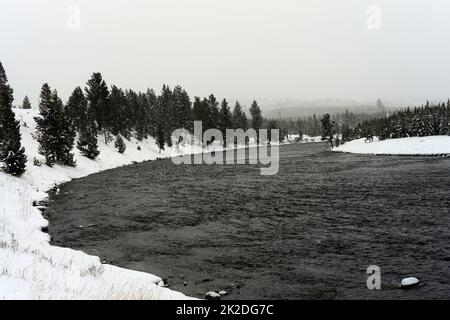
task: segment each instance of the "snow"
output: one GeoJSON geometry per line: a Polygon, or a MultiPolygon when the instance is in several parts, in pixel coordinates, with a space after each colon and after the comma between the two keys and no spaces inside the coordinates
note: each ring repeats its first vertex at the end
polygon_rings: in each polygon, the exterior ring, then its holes
{"type": "Polygon", "coordinates": [[[21,123],[22,142],[28,156],[27,171],[20,179],[0,172],[0,299],[188,299],[185,295],[162,287],[162,279],[154,275],[124,269],[101,263],[98,257],[88,255],[82,252],[49,245],[50,236],[40,230],[48,226],[48,221],[43,218],[38,207],[33,207],[33,201],[41,201],[47,197],[46,191],[58,184],[104,170],[141,161],[193,152],[202,152],[201,146],[186,146],[178,148],[168,148],[160,154],[153,138],[139,143],[137,140],[126,141],[127,147],[125,154],[119,154],[111,142],[106,146],[99,137],[100,157],[93,161],[82,156],[75,149],[75,158],[78,166],[74,168],[55,165],[52,169],[45,165],[33,166],[34,157],[43,162],[43,158],[38,155],[38,144],[34,138],[35,123],[33,117],[37,115],[35,110],[25,110],[15,109],[16,117],[21,123]],[[138,144],[143,151],[137,150],[138,144]]]}
{"type": "Polygon", "coordinates": [[[419,282],[419,280],[417,278],[413,277],[409,277],[404,279],[401,281],[401,287],[410,287],[418,284],[419,282]]]}
{"type": "Polygon", "coordinates": [[[219,293],[212,291],[206,293],[205,298],[209,300],[218,300],[222,297],[221,296],[219,293]]]}
{"type": "Polygon", "coordinates": [[[367,142],[363,139],[354,140],[346,143],[338,147],[333,148],[332,151],[339,152],[344,152],[360,154],[389,155],[439,155],[450,154],[450,136],[429,136],[425,137],[415,137],[391,139],[380,141],[375,137],[373,142],[367,142]]]}
{"type": "Polygon", "coordinates": [[[314,143],[323,142],[322,137],[320,136],[315,136],[303,135],[301,141],[296,141],[298,140],[300,136],[297,134],[291,134],[290,136],[289,134],[288,141],[290,143],[314,143]]]}

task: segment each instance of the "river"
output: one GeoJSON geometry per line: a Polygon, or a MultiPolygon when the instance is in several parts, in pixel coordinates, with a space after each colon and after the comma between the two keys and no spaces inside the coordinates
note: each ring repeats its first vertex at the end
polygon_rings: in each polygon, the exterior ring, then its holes
{"type": "Polygon", "coordinates": [[[53,194],[46,215],[50,221],[49,232],[52,237],[52,244],[77,249],[101,257],[102,261],[119,266],[152,273],[163,277],[172,289],[200,298],[209,290],[227,290],[226,299],[411,299],[450,298],[450,159],[437,157],[373,156],[331,153],[325,143],[281,146],[280,151],[280,170],[276,176],[261,176],[258,165],[175,165],[169,159],[146,162],[110,170],[72,181],[61,186],[59,195],[53,194]],[[368,265],[378,265],[381,270],[382,290],[370,291],[366,285],[368,265]],[[402,290],[397,287],[401,279],[410,276],[418,277],[422,284],[411,290],[402,290]]]}

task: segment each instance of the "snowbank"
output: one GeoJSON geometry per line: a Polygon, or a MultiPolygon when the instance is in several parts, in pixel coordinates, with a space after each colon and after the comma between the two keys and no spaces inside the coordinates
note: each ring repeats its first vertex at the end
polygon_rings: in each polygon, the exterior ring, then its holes
{"type": "Polygon", "coordinates": [[[374,142],[365,143],[365,139],[360,139],[348,142],[336,148],[333,148],[332,151],[339,152],[344,152],[360,154],[389,155],[439,155],[450,154],[450,136],[430,136],[426,137],[416,137],[393,139],[378,141],[378,139],[374,139],[374,142]]]}
{"type": "Polygon", "coordinates": [[[82,252],[49,245],[50,236],[40,230],[48,225],[48,221],[43,218],[40,211],[32,205],[34,201],[40,201],[47,197],[46,191],[58,184],[103,170],[129,164],[135,161],[141,161],[193,152],[203,152],[200,146],[193,150],[190,146],[178,148],[169,148],[160,154],[153,138],[139,143],[137,140],[126,141],[127,147],[125,154],[119,154],[111,142],[106,146],[99,137],[100,157],[94,161],[81,156],[76,149],[75,156],[77,168],[62,167],[57,165],[52,168],[45,166],[33,166],[33,158],[44,161],[38,154],[38,144],[34,138],[35,132],[35,123],[33,119],[36,114],[36,110],[15,110],[16,117],[21,123],[22,142],[28,156],[27,171],[22,177],[18,178],[0,172],[0,299],[187,299],[183,294],[161,287],[162,279],[153,275],[119,268],[101,263],[98,257],[90,256],[82,252]],[[137,150],[140,145],[141,151],[137,150]]]}

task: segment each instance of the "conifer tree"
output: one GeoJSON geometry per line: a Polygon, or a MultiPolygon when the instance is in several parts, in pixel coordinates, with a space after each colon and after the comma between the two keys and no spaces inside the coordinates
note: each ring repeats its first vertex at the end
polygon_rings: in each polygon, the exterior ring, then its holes
{"type": "Polygon", "coordinates": [[[148,89],[146,93],[146,97],[148,102],[149,107],[149,111],[147,127],[147,131],[150,136],[155,137],[157,136],[157,116],[156,111],[157,113],[157,97],[153,89],[148,89]]]}
{"type": "Polygon", "coordinates": [[[126,148],[126,146],[123,139],[120,135],[117,135],[115,142],[115,148],[119,151],[117,152],[121,153],[121,154],[125,152],[126,148]]]}
{"type": "Polygon", "coordinates": [[[65,112],[62,101],[58,96],[56,90],[52,92],[48,84],[44,84],[41,91],[41,98],[39,108],[39,116],[35,118],[37,126],[37,133],[39,145],[39,153],[45,156],[47,166],[53,166],[56,162],[62,165],[75,166],[74,155],[70,152],[73,148],[75,135],[75,131],[72,125],[69,117],[65,112]]]}
{"type": "Polygon", "coordinates": [[[331,122],[330,119],[331,118],[329,114],[325,114],[321,120],[322,126],[322,140],[326,140],[330,142],[331,146],[332,148],[333,146],[333,127],[331,122]]]}
{"type": "Polygon", "coordinates": [[[45,157],[47,166],[53,166],[56,162],[56,157],[57,141],[58,137],[56,116],[52,109],[53,109],[52,93],[49,85],[46,82],[41,89],[39,105],[39,116],[35,118],[37,135],[37,139],[39,143],[39,147],[38,152],[45,157]]]}
{"type": "Polygon", "coordinates": [[[116,136],[120,134],[127,139],[130,139],[131,135],[131,126],[132,128],[131,119],[132,112],[128,107],[128,103],[127,98],[123,90],[114,85],[113,84],[109,97],[110,109],[111,115],[110,117],[111,121],[111,125],[110,129],[112,134],[116,136]]]}
{"type": "Polygon", "coordinates": [[[27,109],[27,110],[32,108],[28,96],[25,96],[23,100],[22,107],[22,109],[27,109]]]}
{"type": "Polygon", "coordinates": [[[250,108],[250,114],[252,118],[252,128],[255,129],[255,130],[257,134],[257,142],[259,145],[259,129],[261,129],[262,128],[263,120],[262,114],[260,109],[256,101],[253,101],[253,102],[250,108]]]}
{"type": "MultiPolygon", "coordinates": [[[[157,109],[157,115],[158,121],[161,125],[161,130],[163,131],[165,144],[166,142],[169,147],[173,146],[172,145],[172,138],[171,140],[173,130],[176,129],[173,125],[174,121],[174,113],[173,94],[169,86],[163,85],[162,89],[161,94],[158,98],[157,109]]],[[[159,136],[159,128],[158,129],[158,138],[159,136]]]]}
{"type": "Polygon", "coordinates": [[[208,129],[212,128],[217,129],[219,125],[219,120],[220,116],[219,111],[219,103],[216,98],[212,93],[206,101],[205,99],[206,105],[207,103],[208,117],[208,122],[206,125],[206,129],[208,129]]]}
{"type": "Polygon", "coordinates": [[[192,109],[192,114],[194,122],[195,121],[201,121],[202,123],[202,128],[203,132],[206,131],[209,121],[209,119],[208,104],[206,99],[201,100],[200,97],[195,97],[192,109]]]}
{"type": "Polygon", "coordinates": [[[56,155],[57,161],[60,164],[70,166],[75,166],[76,164],[72,151],[74,147],[76,132],[75,128],[73,127],[72,122],[64,107],[62,100],[58,96],[56,90],[55,90],[52,95],[53,104],[56,111],[57,117],[58,133],[59,131],[58,139],[56,155]]]}
{"type": "Polygon", "coordinates": [[[239,102],[237,100],[232,114],[232,125],[233,129],[243,129],[245,132],[248,128],[247,117],[246,118],[245,112],[243,112],[242,108],[239,102]]]}
{"type": "Polygon", "coordinates": [[[228,141],[226,141],[226,129],[231,129],[232,127],[232,117],[230,109],[226,100],[227,99],[223,99],[223,100],[220,107],[219,116],[219,125],[218,129],[222,132],[225,147],[228,143],[228,141]]]}
{"type": "Polygon", "coordinates": [[[3,66],[0,61],[0,162],[2,170],[7,173],[16,176],[21,176],[25,171],[27,158],[25,154],[25,150],[21,145],[20,122],[16,120],[12,109],[13,95],[13,89],[9,86],[7,77],[3,66]]]}
{"type": "Polygon", "coordinates": [[[179,129],[183,128],[191,131],[193,130],[191,102],[189,96],[185,90],[183,90],[181,86],[176,86],[173,91],[173,102],[175,110],[175,121],[173,129],[179,129]]]}
{"type": "Polygon", "coordinates": [[[157,133],[157,137],[156,141],[159,148],[159,152],[161,153],[161,150],[164,150],[165,142],[165,137],[162,124],[160,122],[158,125],[157,133]]]}
{"type": "Polygon", "coordinates": [[[82,155],[92,160],[96,159],[100,152],[98,149],[97,140],[97,127],[96,127],[94,111],[89,108],[88,105],[88,109],[84,116],[84,119],[82,119],[80,127],[80,133],[78,142],[77,147],[82,155]]]}
{"type": "Polygon", "coordinates": [[[65,112],[71,121],[72,126],[75,130],[79,130],[81,123],[82,119],[84,119],[87,111],[87,101],[85,97],[81,88],[77,87],[72,93],[67,103],[65,108],[65,112]]]}
{"type": "Polygon", "coordinates": [[[88,80],[85,90],[89,106],[93,113],[98,127],[98,131],[105,135],[105,143],[109,142],[108,141],[108,130],[110,130],[111,122],[112,124],[111,117],[110,106],[108,98],[109,96],[109,91],[107,86],[100,73],[93,73],[93,74],[90,80],[88,80]]]}

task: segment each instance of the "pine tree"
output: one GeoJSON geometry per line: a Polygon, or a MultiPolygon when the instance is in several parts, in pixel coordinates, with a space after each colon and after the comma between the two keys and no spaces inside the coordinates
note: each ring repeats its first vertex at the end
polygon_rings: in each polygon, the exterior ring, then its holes
{"type": "Polygon", "coordinates": [[[92,160],[96,159],[100,153],[98,149],[97,140],[97,127],[96,127],[94,111],[89,108],[84,116],[84,118],[81,122],[79,139],[77,145],[77,147],[82,155],[92,160]]]}
{"type": "MultiPolygon", "coordinates": [[[[170,148],[172,145],[172,138],[171,140],[173,130],[176,129],[174,125],[174,111],[173,94],[169,86],[163,85],[162,89],[161,94],[158,98],[157,109],[157,113],[158,123],[161,124],[161,129],[164,135],[164,140],[170,148]]],[[[159,132],[160,128],[158,126],[158,138],[159,136],[159,132]]]]}
{"type": "Polygon", "coordinates": [[[23,100],[22,107],[22,109],[30,109],[32,108],[28,96],[25,96],[23,100]]]}
{"type": "Polygon", "coordinates": [[[245,132],[248,128],[248,123],[247,118],[245,112],[243,112],[242,108],[239,102],[237,100],[232,114],[232,125],[233,129],[243,129],[245,132]]]}
{"type": "Polygon", "coordinates": [[[136,126],[135,124],[136,132],[136,138],[140,141],[147,138],[148,137],[147,128],[147,127],[149,108],[146,97],[143,93],[138,93],[137,97],[136,114],[136,126]]]}
{"type": "Polygon", "coordinates": [[[253,102],[250,108],[250,114],[252,118],[252,127],[257,133],[257,142],[259,145],[259,129],[263,128],[262,127],[263,119],[260,108],[259,107],[256,101],[253,101],[253,102]]]}
{"type": "Polygon", "coordinates": [[[157,97],[153,89],[148,89],[146,93],[146,97],[148,102],[149,108],[149,115],[147,126],[147,131],[150,136],[155,137],[157,136],[157,123],[158,125],[157,118],[157,97]]]}
{"type": "Polygon", "coordinates": [[[53,107],[52,94],[50,86],[46,83],[41,88],[39,107],[39,116],[35,118],[37,135],[37,139],[39,143],[39,147],[38,152],[45,157],[47,166],[53,166],[56,162],[56,156],[55,152],[57,148],[57,136],[58,132],[54,129],[57,127],[57,121],[54,113],[52,109],[53,107]]]}
{"type": "Polygon", "coordinates": [[[206,103],[206,106],[208,114],[208,120],[206,124],[206,129],[208,129],[212,128],[217,129],[219,126],[219,120],[220,116],[219,107],[219,103],[213,94],[211,94],[208,99],[203,101],[206,103]]]}
{"type": "Polygon", "coordinates": [[[93,74],[90,80],[88,80],[85,90],[89,106],[93,113],[98,127],[98,131],[104,134],[105,138],[105,143],[109,142],[108,141],[108,130],[110,130],[112,123],[109,100],[108,99],[109,95],[109,91],[107,86],[100,73],[93,73],[93,74]]]}
{"type": "Polygon", "coordinates": [[[62,100],[58,96],[56,91],[54,91],[53,96],[53,101],[58,118],[57,117],[58,130],[59,134],[58,141],[58,148],[56,154],[57,158],[57,162],[62,165],[71,166],[76,166],[76,163],[74,159],[74,155],[72,152],[74,146],[76,131],[72,124],[72,120],[71,120],[69,115],[65,109],[62,100]]]}
{"type": "Polygon", "coordinates": [[[173,129],[179,129],[183,128],[191,131],[193,130],[192,115],[191,102],[189,96],[185,90],[183,90],[181,86],[176,86],[173,91],[173,102],[175,110],[175,114],[174,125],[173,129]]]}
{"type": "Polygon", "coordinates": [[[111,125],[110,129],[112,134],[116,136],[120,134],[127,139],[131,138],[132,121],[131,116],[133,114],[131,110],[129,110],[128,105],[127,98],[123,90],[114,85],[113,85],[108,99],[110,104],[111,116],[111,125]]]}
{"type": "Polygon", "coordinates": [[[71,124],[74,129],[79,130],[81,122],[85,115],[87,111],[87,101],[85,97],[81,88],[77,87],[72,93],[66,105],[65,110],[66,114],[69,118],[71,120],[71,124]]]}
{"type": "Polygon", "coordinates": [[[200,121],[202,122],[202,126],[203,134],[205,130],[206,131],[209,120],[208,104],[206,99],[201,100],[199,97],[195,97],[194,100],[192,111],[193,119],[195,121],[200,121]]]}
{"type": "Polygon", "coordinates": [[[25,172],[27,159],[25,154],[25,150],[21,145],[20,122],[15,120],[15,116],[12,110],[13,94],[13,89],[9,86],[6,74],[2,64],[0,63],[0,161],[2,164],[2,170],[7,173],[16,176],[20,176],[25,172]]]}
{"type": "Polygon", "coordinates": [[[118,135],[115,142],[115,148],[119,151],[117,152],[121,153],[121,154],[125,152],[126,148],[126,146],[123,139],[120,135],[118,135]]]}
{"type": "Polygon", "coordinates": [[[74,156],[71,152],[73,148],[75,135],[75,131],[70,119],[64,109],[62,100],[58,96],[56,90],[52,92],[48,84],[44,84],[41,91],[41,98],[39,107],[40,113],[35,119],[37,126],[37,131],[39,146],[39,153],[45,156],[47,166],[53,166],[56,162],[62,165],[75,166],[74,156]]]}
{"type": "Polygon", "coordinates": [[[228,143],[228,141],[226,141],[226,130],[232,128],[232,115],[226,99],[223,99],[220,109],[219,114],[219,128],[218,128],[222,133],[224,141],[224,142],[225,147],[228,143]]]}
{"type": "Polygon", "coordinates": [[[164,150],[165,142],[165,137],[162,124],[160,123],[158,124],[157,135],[157,139],[156,141],[159,148],[159,152],[161,153],[161,150],[164,150]]]}
{"type": "Polygon", "coordinates": [[[330,142],[331,146],[332,148],[333,146],[333,127],[331,122],[330,119],[331,118],[329,114],[325,114],[321,120],[322,126],[322,140],[327,140],[330,142]]]}

